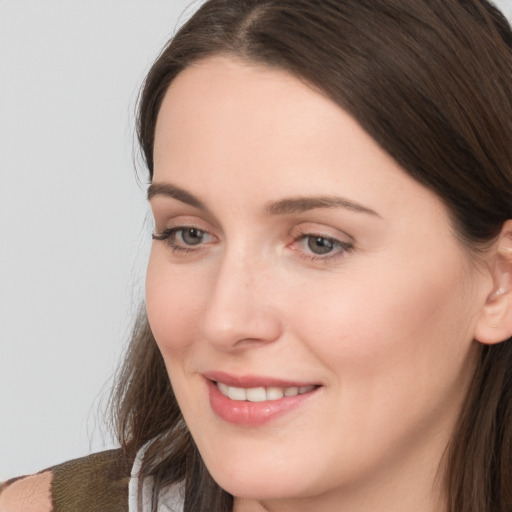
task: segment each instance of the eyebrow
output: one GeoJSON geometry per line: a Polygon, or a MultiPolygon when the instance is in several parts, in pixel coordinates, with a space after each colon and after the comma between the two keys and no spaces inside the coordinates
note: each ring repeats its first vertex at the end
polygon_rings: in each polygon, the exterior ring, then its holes
{"type": "Polygon", "coordinates": [[[161,195],[173,198],[181,202],[206,211],[206,207],[203,202],[187,191],[171,184],[165,183],[153,183],[148,187],[147,196],[148,201],[156,196],[161,195]]]}
{"type": "Polygon", "coordinates": [[[311,197],[305,197],[287,198],[274,202],[269,203],[266,208],[267,212],[272,215],[282,215],[294,213],[300,213],[315,209],[327,209],[342,208],[356,212],[369,214],[374,216],[381,217],[377,212],[358,203],[341,197],[333,196],[315,196],[311,197]]]}
{"type": "MultiPolygon", "coordinates": [[[[326,209],[343,208],[352,211],[372,215],[377,217],[381,217],[377,212],[356,202],[341,197],[321,195],[320,196],[302,197],[292,197],[270,202],[266,205],[265,210],[269,215],[283,215],[297,213],[301,213],[315,209],[326,209]]],[[[147,197],[149,201],[156,196],[161,195],[173,198],[179,201],[205,211],[209,210],[203,202],[192,194],[181,188],[168,183],[152,183],[148,188],[147,197]]]]}

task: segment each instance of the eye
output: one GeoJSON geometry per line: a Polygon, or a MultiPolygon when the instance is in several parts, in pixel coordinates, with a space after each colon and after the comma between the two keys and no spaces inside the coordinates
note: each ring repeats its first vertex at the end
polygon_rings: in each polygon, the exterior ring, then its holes
{"type": "Polygon", "coordinates": [[[195,228],[182,228],[175,232],[176,237],[180,239],[184,244],[193,246],[198,245],[202,242],[205,237],[205,231],[195,228]]]}
{"type": "Polygon", "coordinates": [[[319,234],[305,233],[296,237],[295,248],[302,252],[302,257],[312,260],[322,260],[326,261],[334,258],[341,257],[353,249],[353,244],[339,240],[335,238],[319,234]]]}
{"type": "Polygon", "coordinates": [[[194,227],[185,227],[180,227],[170,228],[158,233],[152,234],[152,239],[160,241],[166,241],[173,251],[186,251],[184,252],[195,250],[195,248],[213,240],[214,236],[201,229],[194,227]]]}
{"type": "Polygon", "coordinates": [[[307,242],[307,246],[310,251],[315,254],[319,255],[323,255],[328,254],[333,251],[336,247],[336,241],[331,238],[322,237],[318,236],[307,236],[303,239],[307,242]]]}

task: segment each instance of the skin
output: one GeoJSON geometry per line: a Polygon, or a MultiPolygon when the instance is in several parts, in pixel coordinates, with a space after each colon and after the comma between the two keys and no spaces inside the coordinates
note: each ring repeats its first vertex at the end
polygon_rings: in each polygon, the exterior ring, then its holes
{"type": "Polygon", "coordinates": [[[0,487],[0,510],[7,512],[50,512],[53,510],[51,494],[51,487],[53,476],[52,471],[46,471],[36,475],[31,475],[20,479],[11,484],[4,489],[0,487]]]}
{"type": "Polygon", "coordinates": [[[147,273],[147,308],[149,320],[185,419],[213,478],[235,497],[236,512],[367,511],[444,511],[441,460],[471,378],[480,346],[473,338],[495,283],[487,261],[477,260],[456,240],[448,213],[438,197],[408,176],[344,110],[288,73],[216,56],[186,69],[171,84],[159,113],[154,150],[154,184],[173,184],[201,201],[203,208],[160,193],[150,197],[157,236],[172,228],[193,227],[206,233],[195,246],[179,231],[166,240],[154,240],[147,273]],[[212,412],[202,373],[213,370],[310,382],[322,385],[306,403],[262,426],[244,427],[224,422],[212,412]],[[268,212],[268,202],[311,196],[340,196],[375,212],[371,213],[338,206],[277,214],[268,212]],[[325,255],[316,254],[310,234],[340,241],[325,255]]]}

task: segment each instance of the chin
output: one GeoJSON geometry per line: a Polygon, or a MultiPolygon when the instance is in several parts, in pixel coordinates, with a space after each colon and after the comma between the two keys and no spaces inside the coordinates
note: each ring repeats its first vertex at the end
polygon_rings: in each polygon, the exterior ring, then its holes
{"type": "Polygon", "coordinates": [[[328,481],[321,467],[315,467],[314,461],[301,461],[289,453],[276,454],[276,450],[269,449],[265,451],[259,449],[245,455],[240,454],[234,457],[226,457],[210,459],[207,455],[204,459],[208,469],[213,478],[219,486],[232,495],[241,498],[260,500],[274,500],[302,498],[324,493],[333,482],[328,481]]]}
{"type": "Polygon", "coordinates": [[[213,472],[213,477],[219,486],[232,495],[236,497],[257,500],[279,500],[304,497],[305,490],[300,480],[298,481],[288,471],[281,474],[271,471],[271,478],[268,471],[257,472],[253,467],[249,473],[240,471],[235,474],[232,472],[213,472]]]}

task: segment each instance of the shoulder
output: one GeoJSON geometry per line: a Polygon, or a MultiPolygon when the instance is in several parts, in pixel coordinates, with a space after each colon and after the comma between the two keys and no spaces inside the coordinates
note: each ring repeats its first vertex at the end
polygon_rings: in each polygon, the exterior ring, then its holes
{"type": "Polygon", "coordinates": [[[50,470],[39,474],[14,479],[0,485],[0,512],[48,512],[52,511],[51,492],[52,474],[50,470]]]}
{"type": "Polygon", "coordinates": [[[66,462],[50,468],[35,475],[27,476],[8,481],[0,487],[0,512],[19,512],[120,512],[128,510],[128,485],[133,461],[125,457],[121,450],[109,450],[66,462]]]}

